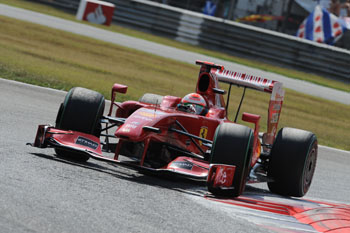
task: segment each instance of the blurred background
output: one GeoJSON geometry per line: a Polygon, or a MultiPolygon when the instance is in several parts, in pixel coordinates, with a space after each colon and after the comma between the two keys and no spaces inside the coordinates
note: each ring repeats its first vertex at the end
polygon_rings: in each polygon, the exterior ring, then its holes
{"type": "MultiPolygon", "coordinates": [[[[346,17],[350,17],[350,0],[209,0],[152,0],[152,1],[201,13],[229,20],[237,21],[243,23],[271,30],[285,33],[291,35],[296,35],[298,28],[303,21],[314,9],[317,3],[337,16],[342,18],[346,17]]],[[[339,41],[334,45],[343,48],[350,49],[350,30],[347,30],[339,41]]]]}

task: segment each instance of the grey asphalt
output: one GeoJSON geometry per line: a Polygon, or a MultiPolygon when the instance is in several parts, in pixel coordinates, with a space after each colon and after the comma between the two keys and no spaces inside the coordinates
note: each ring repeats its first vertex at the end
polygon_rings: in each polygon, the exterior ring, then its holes
{"type": "MultiPolygon", "coordinates": [[[[292,229],[300,225],[289,220],[279,219],[282,223],[276,222],[280,216],[272,216],[266,221],[267,216],[240,208],[221,205],[204,199],[205,187],[199,184],[172,180],[140,174],[134,171],[92,160],[84,164],[78,164],[56,158],[52,149],[40,149],[26,146],[26,142],[33,142],[38,124],[54,123],[59,104],[63,101],[65,92],[30,85],[8,80],[0,79],[0,206],[0,233],[40,232],[159,232],[270,232],[268,225],[275,224],[279,226],[285,224],[292,225],[292,229]]],[[[350,153],[320,146],[318,163],[313,183],[309,192],[304,198],[328,201],[350,204],[350,175],[347,168],[350,163],[350,153]]],[[[253,185],[253,189],[263,198],[266,192],[266,184],[253,185]]],[[[252,187],[248,185],[247,194],[252,187]]]]}
{"type": "Polygon", "coordinates": [[[171,47],[144,40],[105,30],[91,26],[51,16],[23,9],[17,8],[2,4],[0,4],[0,15],[2,15],[30,22],[73,33],[124,46],[150,53],[160,56],[192,64],[197,60],[211,61],[223,65],[228,69],[250,74],[282,82],[287,88],[318,97],[350,105],[350,83],[345,85],[349,86],[349,92],[341,91],[317,85],[307,82],[288,78],[284,76],[252,68],[235,63],[204,55],[171,47]]]}

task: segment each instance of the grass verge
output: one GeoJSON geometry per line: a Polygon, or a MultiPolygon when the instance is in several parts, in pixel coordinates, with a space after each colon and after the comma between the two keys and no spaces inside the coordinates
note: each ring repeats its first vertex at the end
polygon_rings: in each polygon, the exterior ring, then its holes
{"type": "MultiPolygon", "coordinates": [[[[137,99],[144,93],[148,92],[167,95],[183,96],[188,93],[194,91],[198,72],[197,66],[174,61],[138,51],[115,45],[25,22],[0,16],[0,77],[60,89],[67,90],[75,86],[82,86],[99,91],[109,98],[111,86],[115,83],[127,84],[129,88],[127,95],[119,95],[119,101],[130,99],[137,99]]],[[[323,100],[293,91],[287,90],[280,123],[280,127],[288,126],[312,131],[317,134],[320,144],[350,151],[349,137],[350,127],[350,107],[346,105],[323,100]]],[[[241,112],[248,112],[262,115],[262,130],[266,130],[266,123],[267,108],[269,96],[263,93],[248,90],[241,112]]],[[[239,101],[242,89],[234,88],[231,99],[231,120],[239,101]]]]}
{"type": "MultiPolygon", "coordinates": [[[[107,27],[93,24],[93,25],[104,29],[121,33],[131,36],[163,44],[181,49],[203,54],[214,57],[263,70],[279,74],[296,79],[303,80],[324,86],[348,92],[350,91],[350,85],[343,82],[338,81],[326,78],[313,74],[276,66],[258,61],[247,59],[209,50],[161,37],[114,25],[107,27]]],[[[59,17],[70,20],[76,21],[75,16],[71,13],[64,12],[50,6],[23,0],[0,0],[0,3],[2,3],[35,11],[59,17]]],[[[90,24],[84,21],[81,23],[90,24]]]]}

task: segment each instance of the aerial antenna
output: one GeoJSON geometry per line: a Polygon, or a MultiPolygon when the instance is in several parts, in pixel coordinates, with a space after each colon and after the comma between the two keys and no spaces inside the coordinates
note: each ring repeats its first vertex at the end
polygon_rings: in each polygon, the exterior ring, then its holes
{"type": "Polygon", "coordinates": [[[158,100],[157,98],[155,106],[154,117],[155,117],[157,109],[158,104],[158,100]]]}
{"type": "Polygon", "coordinates": [[[242,97],[237,111],[234,122],[236,123],[237,122],[237,118],[239,114],[242,103],[245,95],[246,87],[244,87],[244,89],[242,97]]]}
{"type": "Polygon", "coordinates": [[[228,109],[230,98],[230,96],[232,84],[231,85],[230,83],[227,97],[226,106],[226,114],[228,109]]]}

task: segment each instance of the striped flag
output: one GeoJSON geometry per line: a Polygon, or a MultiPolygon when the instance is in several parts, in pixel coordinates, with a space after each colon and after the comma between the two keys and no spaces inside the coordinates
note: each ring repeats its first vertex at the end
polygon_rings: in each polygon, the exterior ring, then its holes
{"type": "Polygon", "coordinates": [[[342,36],[346,29],[341,23],[337,16],[330,13],[319,5],[317,5],[314,10],[303,22],[300,26],[297,33],[297,37],[303,38],[321,43],[324,43],[332,45],[342,36]]]}

